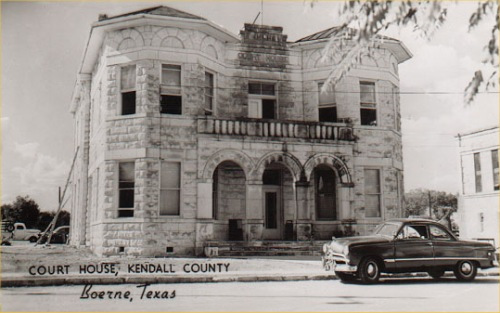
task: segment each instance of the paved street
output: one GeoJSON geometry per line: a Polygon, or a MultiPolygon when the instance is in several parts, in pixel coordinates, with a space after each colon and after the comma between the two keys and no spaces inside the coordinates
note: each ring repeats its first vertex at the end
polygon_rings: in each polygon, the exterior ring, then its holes
{"type": "MultiPolygon", "coordinates": [[[[153,285],[139,288],[135,285],[95,285],[85,291],[83,286],[42,287],[20,288],[2,288],[2,311],[186,311],[407,311],[499,311],[499,290],[498,279],[493,277],[478,277],[473,283],[460,283],[453,279],[446,279],[439,281],[421,278],[409,279],[387,279],[376,285],[370,286],[354,284],[342,284],[337,280],[325,281],[275,282],[238,283],[172,284],[153,285]],[[129,290],[132,301],[128,299],[80,299],[83,291],[84,297],[99,296],[100,291],[121,291],[121,298],[129,290]],[[168,299],[152,299],[156,297],[168,296],[168,299]],[[175,298],[171,296],[175,289],[175,298]]],[[[118,297],[118,293],[113,293],[111,297],[118,297]]],[[[111,295],[106,293],[105,298],[111,295]]]]}

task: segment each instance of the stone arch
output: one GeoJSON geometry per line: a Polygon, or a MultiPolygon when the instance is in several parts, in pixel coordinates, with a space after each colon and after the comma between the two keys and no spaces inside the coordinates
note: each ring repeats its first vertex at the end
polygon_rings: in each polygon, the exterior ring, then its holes
{"type": "Polygon", "coordinates": [[[308,159],[304,165],[304,169],[305,175],[308,181],[310,180],[313,171],[315,167],[322,164],[331,167],[337,174],[340,179],[341,183],[346,186],[352,187],[353,185],[352,178],[346,163],[340,158],[332,154],[325,153],[321,153],[313,156],[308,159]]]}
{"type": "Polygon", "coordinates": [[[124,38],[118,45],[117,50],[121,51],[124,50],[131,49],[136,47],[136,43],[135,42],[132,38],[128,37],[129,38],[124,38]]]}
{"type": "Polygon", "coordinates": [[[202,41],[200,47],[201,51],[216,59],[217,59],[222,55],[222,51],[219,45],[218,44],[217,40],[210,36],[205,36],[202,41]]]}
{"type": "MultiPolygon", "coordinates": [[[[162,27],[157,30],[153,35],[152,42],[151,40],[151,45],[155,47],[165,47],[161,44],[169,37],[173,37],[182,43],[182,47],[188,49],[193,49],[193,44],[189,34],[185,31],[177,28],[166,27],[162,27]]],[[[167,47],[172,47],[171,45],[167,47]]]]}
{"type": "Polygon", "coordinates": [[[179,48],[184,49],[184,45],[180,39],[176,37],[172,36],[167,36],[161,41],[160,46],[160,47],[164,47],[179,48]]]}
{"type": "Polygon", "coordinates": [[[201,176],[203,180],[208,180],[212,179],[213,174],[215,170],[219,164],[225,161],[231,161],[239,165],[243,170],[247,179],[249,178],[249,175],[254,166],[252,159],[247,155],[241,151],[230,149],[224,149],[218,151],[211,156],[207,161],[205,165],[201,176]]]}
{"type": "Polygon", "coordinates": [[[294,178],[294,181],[300,181],[303,173],[303,168],[300,161],[294,156],[289,153],[283,152],[270,152],[262,157],[258,162],[254,170],[252,171],[251,178],[258,181],[262,179],[263,174],[267,166],[274,162],[280,163],[289,169],[294,178]]]}
{"type": "Polygon", "coordinates": [[[321,59],[321,54],[319,50],[315,50],[315,51],[311,53],[308,57],[306,64],[307,64],[307,68],[314,68],[318,66],[321,59]]]}
{"type": "Polygon", "coordinates": [[[116,34],[114,42],[117,44],[115,46],[117,50],[124,50],[144,46],[144,39],[141,33],[137,30],[133,28],[129,28],[120,31],[116,34]]]}

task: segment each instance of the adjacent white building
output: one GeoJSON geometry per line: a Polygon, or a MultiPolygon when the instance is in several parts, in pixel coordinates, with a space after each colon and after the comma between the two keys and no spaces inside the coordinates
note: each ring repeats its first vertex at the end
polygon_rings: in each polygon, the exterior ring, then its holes
{"type": "Polygon", "coordinates": [[[459,147],[459,156],[461,179],[461,187],[459,200],[460,224],[460,237],[471,239],[494,239],[497,246],[499,242],[498,238],[499,232],[499,165],[498,158],[499,136],[499,127],[495,126],[476,131],[460,134],[457,136],[459,147]]]}

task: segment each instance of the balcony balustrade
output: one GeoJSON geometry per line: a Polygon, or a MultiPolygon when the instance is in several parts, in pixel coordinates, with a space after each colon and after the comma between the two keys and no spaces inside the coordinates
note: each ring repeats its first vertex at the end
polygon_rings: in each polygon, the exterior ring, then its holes
{"type": "Polygon", "coordinates": [[[198,119],[198,133],[206,134],[242,136],[253,136],[269,138],[287,138],[310,139],[331,140],[354,141],[353,129],[345,123],[324,123],[316,122],[288,121],[253,119],[248,118],[242,119],[227,119],[208,117],[198,119]]]}

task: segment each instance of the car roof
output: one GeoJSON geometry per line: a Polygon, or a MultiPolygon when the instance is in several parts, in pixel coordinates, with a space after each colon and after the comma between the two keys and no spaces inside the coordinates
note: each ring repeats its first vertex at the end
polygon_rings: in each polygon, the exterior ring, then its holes
{"type": "Polygon", "coordinates": [[[425,223],[443,225],[438,222],[434,220],[419,218],[398,218],[394,219],[390,219],[385,222],[387,222],[410,223],[425,223]]]}

